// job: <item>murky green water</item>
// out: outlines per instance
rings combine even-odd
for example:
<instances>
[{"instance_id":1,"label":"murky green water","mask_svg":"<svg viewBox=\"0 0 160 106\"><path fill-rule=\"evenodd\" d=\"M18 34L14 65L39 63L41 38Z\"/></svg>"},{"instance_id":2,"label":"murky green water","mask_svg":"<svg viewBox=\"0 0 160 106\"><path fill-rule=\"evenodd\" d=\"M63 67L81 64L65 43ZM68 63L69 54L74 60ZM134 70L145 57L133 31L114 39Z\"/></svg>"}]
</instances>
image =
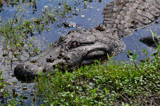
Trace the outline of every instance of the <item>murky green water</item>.
<instances>
[{"instance_id":1,"label":"murky green water","mask_svg":"<svg viewBox=\"0 0 160 106\"><path fill-rule=\"evenodd\" d=\"M67 21L72 22L73 22L78 26L86 28L93 28L103 22L103 17L102 13L104 6L113 0L89 0L87 1L87 5L84 4L83 0L10 0L6 1L6 2L2 0L4 2L0 2L0 17L1 21L0 25L8 20L13 18L18 8L18 6L20 6L20 10L23 10L23 18L28 20L32 20L33 16L37 18L42 16L43 11L47 11L46 9L50 8L50 11L54 10L55 11L62 11L59 13L63 13L63 14L56 14L55 18L58 20L52 23L48 23L45 27L49 28L51 30L49 31L43 30L40 34L37 32L33 33L35 38L34 43L38 48L42 50L46 48L50 43L54 43L61 35L65 35L68 31L76 29L78 27L69 28L64 26L63 23ZM140 42L139 39L145 36L150 35L151 35L150 31L148 29L152 28L154 32L160 35L160 24L153 24L153 25L146 27L148 28L141 29L133 33L132 35L125 38L123 40L126 45L126 50L117 56L116 56L112 59L117 60L129 60L127 57L126 52L127 50L134 51L136 51L134 52L141 55L137 58L142 60L145 56L141 53L142 48L146 48L150 56L154 51L154 49L148 47ZM34 103L33 103L32 98L33 100L32 94L34 91L33 86L35 85L32 83L22 83L17 81L16 77L12 77L13 73L13 72L10 67L10 63L6 64L6 60L2 60L2 57L0 57L1 60L0 65L0 70L3 71L3 75L6 79L7 81L11 82L16 81L14 82L18 82L14 87L15 87L17 93L25 95L27 98L22 102L29 105L31 104L39 104L42 102L41 101ZM64 8L63 7L66 2L68 6L71 6L72 10L69 12L65 11L64 13L63 12ZM17 16L22 16L21 11L20 13L19 11ZM23 87L27 87L27 90L23 91ZM1 45L0 49L1 49L3 45L1 41ZM4 54L3 53L2 49L0 54ZM3 39L2 35L1 37L0 35L0 39ZM9 88L13 88L13 85L12 86ZM15 63L13 67L16 65Z\"/></svg>"}]
</instances>

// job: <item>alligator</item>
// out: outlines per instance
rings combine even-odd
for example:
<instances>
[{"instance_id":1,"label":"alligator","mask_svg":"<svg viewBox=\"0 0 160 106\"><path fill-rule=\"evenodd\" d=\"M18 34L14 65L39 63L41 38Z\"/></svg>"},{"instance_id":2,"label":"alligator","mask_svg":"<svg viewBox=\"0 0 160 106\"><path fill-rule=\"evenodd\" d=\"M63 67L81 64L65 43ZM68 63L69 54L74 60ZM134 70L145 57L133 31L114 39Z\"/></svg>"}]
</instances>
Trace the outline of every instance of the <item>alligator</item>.
<instances>
[{"instance_id":1,"label":"alligator","mask_svg":"<svg viewBox=\"0 0 160 106\"><path fill-rule=\"evenodd\" d=\"M14 74L17 78L18 79L23 81L25 80L29 80L33 79L40 73L45 74L43 73L54 72L56 67L61 70L71 70L76 67L93 62L93 60L98 59L107 59L108 56L114 56L120 53L125 50L125 45L121 40L123 37L131 35L137 29L145 27L151 24L160 18L160 0L113 0L115 1L111 2L107 5L106 6L103 11L104 19L103 23L91 29L85 29L81 28L71 31L66 35L62 35L52 46L48 47L45 51L34 57L32 57L28 60L23 63L16 66L14 70Z\"/></svg>"}]
</instances>

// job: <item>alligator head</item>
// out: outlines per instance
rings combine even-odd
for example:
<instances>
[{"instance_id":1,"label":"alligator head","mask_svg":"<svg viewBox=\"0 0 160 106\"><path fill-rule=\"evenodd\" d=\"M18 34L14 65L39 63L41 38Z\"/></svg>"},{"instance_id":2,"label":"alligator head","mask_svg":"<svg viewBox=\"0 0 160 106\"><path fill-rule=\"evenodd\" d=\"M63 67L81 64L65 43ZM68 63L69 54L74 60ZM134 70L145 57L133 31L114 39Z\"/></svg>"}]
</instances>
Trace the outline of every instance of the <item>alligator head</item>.
<instances>
[{"instance_id":1,"label":"alligator head","mask_svg":"<svg viewBox=\"0 0 160 106\"><path fill-rule=\"evenodd\" d=\"M30 80L37 76L40 71L43 74L51 72L54 72L54 68L57 67L64 70L68 69L69 70L81 65L82 64L90 63L94 61L93 60L107 57L107 55L111 56L117 54L121 52L125 49L125 46L122 41L119 40L118 37L114 36L109 32L104 31L95 29L78 29L74 31L70 31L66 36L61 36L58 41L54 43L51 47L48 47L45 51L38 55L34 57L30 58L30 60L25 62L22 64L16 66L14 70L14 73L17 78L18 79L23 81ZM106 36L105 38L103 37Z\"/></svg>"}]
</instances>

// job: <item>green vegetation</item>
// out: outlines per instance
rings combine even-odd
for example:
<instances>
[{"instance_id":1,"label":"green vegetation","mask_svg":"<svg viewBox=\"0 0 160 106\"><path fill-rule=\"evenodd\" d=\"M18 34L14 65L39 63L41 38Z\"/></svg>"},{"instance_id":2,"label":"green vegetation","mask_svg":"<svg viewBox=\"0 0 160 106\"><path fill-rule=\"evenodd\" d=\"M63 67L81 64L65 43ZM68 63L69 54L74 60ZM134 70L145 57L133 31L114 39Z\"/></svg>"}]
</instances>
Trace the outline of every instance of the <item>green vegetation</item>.
<instances>
[{"instance_id":1,"label":"green vegetation","mask_svg":"<svg viewBox=\"0 0 160 106\"><path fill-rule=\"evenodd\" d=\"M16 95L14 90L13 88L11 92L9 89L9 85L12 85L10 83L6 82L3 76L2 75L2 71L0 71L0 99L1 103L0 104L4 104L7 105L12 104L10 105L14 106L18 104L18 102L16 103L14 99L14 98Z\"/></svg>"},{"instance_id":2,"label":"green vegetation","mask_svg":"<svg viewBox=\"0 0 160 106\"><path fill-rule=\"evenodd\" d=\"M159 106L160 102L160 57L160 45L158 50L157 48L157 53L154 54L153 59L148 58L148 53L143 50L147 58L137 64L136 58L137 54L129 55L132 61L129 64L125 62L116 63L115 61L107 61L105 65L101 65L98 61L93 65L82 67L72 72L67 72L63 73L59 70L54 76L48 75L37 79L38 81L37 87L38 89L38 93L44 100L45 104L60 105L107 105L105 104L112 105L120 104L125 105L151 105L155 104Z\"/></svg>"},{"instance_id":3,"label":"green vegetation","mask_svg":"<svg viewBox=\"0 0 160 106\"><path fill-rule=\"evenodd\" d=\"M33 27L31 23L30 22L26 20L22 20L22 17L17 17L17 12L18 14L19 8L14 16L12 20L11 18L8 22L3 23L0 27L0 35L4 36L3 37L3 42L5 46L3 47L5 51L6 50L8 54L7 55L11 54L9 53L11 52L14 57L18 57L24 50L27 51L31 49L32 45L32 44L31 40L28 40L28 33L32 33L32 27Z\"/></svg>"}]
</instances>

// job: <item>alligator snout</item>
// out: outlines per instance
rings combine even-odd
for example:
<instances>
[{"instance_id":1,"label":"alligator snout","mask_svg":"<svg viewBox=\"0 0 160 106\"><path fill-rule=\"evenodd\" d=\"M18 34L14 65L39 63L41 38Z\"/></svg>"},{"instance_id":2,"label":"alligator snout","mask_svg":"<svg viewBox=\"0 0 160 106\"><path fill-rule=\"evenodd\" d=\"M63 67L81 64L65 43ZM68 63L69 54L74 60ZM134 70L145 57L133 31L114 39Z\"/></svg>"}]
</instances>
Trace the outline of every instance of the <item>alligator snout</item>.
<instances>
[{"instance_id":1,"label":"alligator snout","mask_svg":"<svg viewBox=\"0 0 160 106\"><path fill-rule=\"evenodd\" d=\"M17 65L14 70L14 75L18 80L26 82L32 82L35 78L36 77L41 75L45 75L49 73L53 73L55 72L55 68L57 68L57 66L60 70L61 69L65 67L66 67L64 63L65 63L65 60L64 60L62 55L58 55L62 53L59 53L60 50L57 50L57 48L55 48L49 47L47 50L40 54L34 57L30 58L30 60L25 62L22 64Z\"/></svg>"},{"instance_id":2,"label":"alligator snout","mask_svg":"<svg viewBox=\"0 0 160 106\"><path fill-rule=\"evenodd\" d=\"M55 69L58 64L61 64L62 61L55 61L52 63L51 61L53 60L46 60L49 61L48 64L33 63L30 61L28 61L22 64L17 65L14 70L14 76L19 80L25 82L32 82L36 77L47 74L47 73L51 73L55 72Z\"/></svg>"},{"instance_id":3,"label":"alligator snout","mask_svg":"<svg viewBox=\"0 0 160 106\"><path fill-rule=\"evenodd\" d=\"M37 77L41 75L45 75L46 73L50 73L56 71L54 70L56 66L51 64L52 65L43 66L39 66L36 64L33 65L35 66L31 65L34 63L28 64L26 66L26 63L22 64L20 64L15 67L14 72L14 76L19 80L25 82L31 82Z\"/></svg>"},{"instance_id":4,"label":"alligator snout","mask_svg":"<svg viewBox=\"0 0 160 106\"><path fill-rule=\"evenodd\" d=\"M25 81L26 82L31 81L36 77L38 76L38 73L33 71L31 67L28 65L20 64L16 66L14 70L14 74L18 80Z\"/></svg>"}]
</instances>

